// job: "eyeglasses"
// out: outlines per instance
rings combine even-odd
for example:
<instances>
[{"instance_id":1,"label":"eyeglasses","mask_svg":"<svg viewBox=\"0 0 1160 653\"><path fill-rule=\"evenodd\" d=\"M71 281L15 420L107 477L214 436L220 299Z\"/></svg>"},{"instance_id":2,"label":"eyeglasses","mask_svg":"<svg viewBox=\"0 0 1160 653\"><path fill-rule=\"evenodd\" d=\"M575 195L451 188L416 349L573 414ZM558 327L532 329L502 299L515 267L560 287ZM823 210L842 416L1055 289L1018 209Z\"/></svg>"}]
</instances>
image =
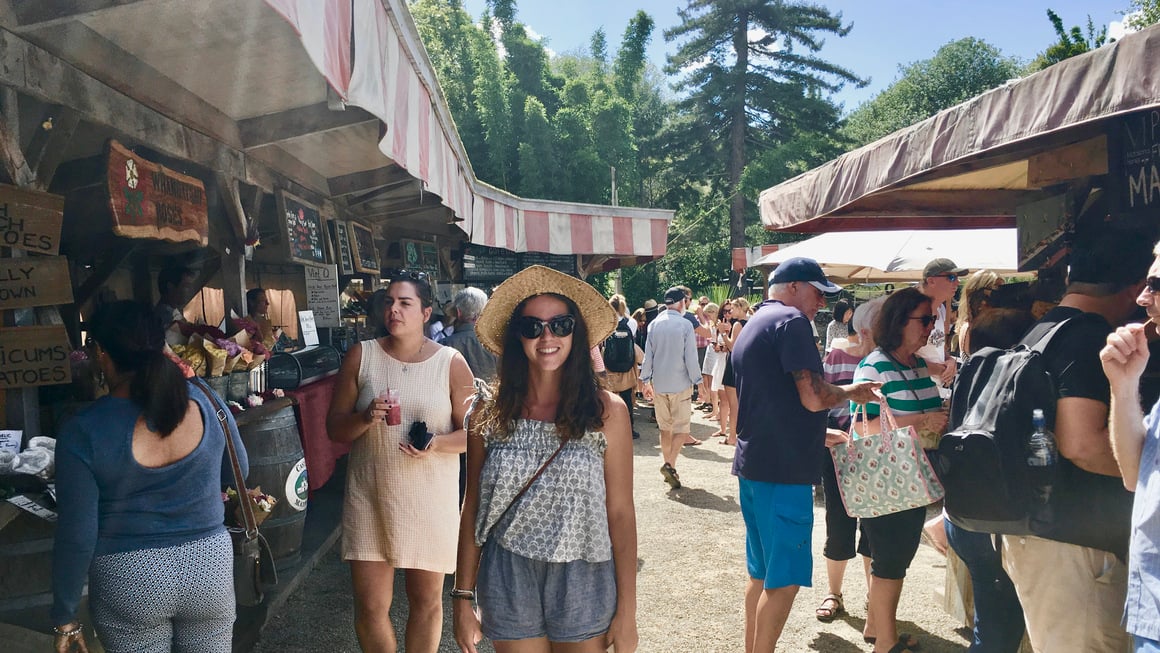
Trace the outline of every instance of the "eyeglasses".
<instances>
[{"instance_id":1,"label":"eyeglasses","mask_svg":"<svg viewBox=\"0 0 1160 653\"><path fill-rule=\"evenodd\" d=\"M575 317L569 314L556 316L546 321L530 316L521 316L517 326L519 334L522 338L532 340L540 338L545 331L545 327L558 337L567 337L573 333L575 326Z\"/></svg>"},{"instance_id":2,"label":"eyeglasses","mask_svg":"<svg viewBox=\"0 0 1160 653\"><path fill-rule=\"evenodd\" d=\"M908 320L917 320L921 321L924 328L929 327L934 325L938 318L936 315L922 315L924 316L910 317L909 316Z\"/></svg>"},{"instance_id":3,"label":"eyeglasses","mask_svg":"<svg viewBox=\"0 0 1160 653\"><path fill-rule=\"evenodd\" d=\"M1160 277L1148 277L1146 280L1146 288L1150 294L1160 294Z\"/></svg>"},{"instance_id":4,"label":"eyeglasses","mask_svg":"<svg viewBox=\"0 0 1160 653\"><path fill-rule=\"evenodd\" d=\"M401 269L394 275L393 280L403 280L426 281L428 280L428 275L426 272Z\"/></svg>"},{"instance_id":5,"label":"eyeglasses","mask_svg":"<svg viewBox=\"0 0 1160 653\"><path fill-rule=\"evenodd\" d=\"M955 274L946 274L948 275L943 275L949 282L954 283L958 281L959 279L959 275Z\"/></svg>"}]
</instances>

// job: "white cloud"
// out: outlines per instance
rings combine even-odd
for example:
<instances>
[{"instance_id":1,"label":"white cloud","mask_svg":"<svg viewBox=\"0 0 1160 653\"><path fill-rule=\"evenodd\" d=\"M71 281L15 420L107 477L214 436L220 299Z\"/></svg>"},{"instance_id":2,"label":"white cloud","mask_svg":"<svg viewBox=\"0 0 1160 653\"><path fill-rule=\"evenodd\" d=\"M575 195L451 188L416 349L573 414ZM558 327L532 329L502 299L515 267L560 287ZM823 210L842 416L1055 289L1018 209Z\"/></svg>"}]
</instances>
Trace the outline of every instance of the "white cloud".
<instances>
[{"instance_id":1,"label":"white cloud","mask_svg":"<svg viewBox=\"0 0 1160 653\"><path fill-rule=\"evenodd\" d=\"M505 59L507 55L506 49L502 43L503 30L502 26L498 20L493 17L492 19L490 32L496 44L498 53L500 59ZM524 25L525 32L531 40L543 42L544 38L531 27ZM557 53L552 49L545 45L545 50L549 58L554 58Z\"/></svg>"},{"instance_id":2,"label":"white cloud","mask_svg":"<svg viewBox=\"0 0 1160 653\"><path fill-rule=\"evenodd\" d=\"M1122 20L1114 21L1110 22L1108 26L1108 38L1118 40L1122 38L1127 34L1136 31L1126 24L1128 20L1141 12L1135 12L1130 14L1125 15Z\"/></svg>"}]
</instances>

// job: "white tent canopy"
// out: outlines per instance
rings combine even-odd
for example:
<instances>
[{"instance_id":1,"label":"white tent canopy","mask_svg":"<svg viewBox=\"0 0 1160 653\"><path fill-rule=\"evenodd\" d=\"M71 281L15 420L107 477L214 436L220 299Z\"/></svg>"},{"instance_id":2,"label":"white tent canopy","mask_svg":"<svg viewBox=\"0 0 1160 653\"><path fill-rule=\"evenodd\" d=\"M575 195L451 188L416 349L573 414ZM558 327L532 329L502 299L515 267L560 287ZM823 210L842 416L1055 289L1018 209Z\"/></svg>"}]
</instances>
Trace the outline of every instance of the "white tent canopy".
<instances>
[{"instance_id":1,"label":"white tent canopy","mask_svg":"<svg viewBox=\"0 0 1160 653\"><path fill-rule=\"evenodd\" d=\"M827 233L782 248L757 260L754 266L773 266L794 257L806 257L818 261L830 278L841 283L900 281L919 281L925 264L935 258L944 257L969 270L988 269L1004 274L1015 274L1017 269L1017 238L1015 229L869 231Z\"/></svg>"}]
</instances>

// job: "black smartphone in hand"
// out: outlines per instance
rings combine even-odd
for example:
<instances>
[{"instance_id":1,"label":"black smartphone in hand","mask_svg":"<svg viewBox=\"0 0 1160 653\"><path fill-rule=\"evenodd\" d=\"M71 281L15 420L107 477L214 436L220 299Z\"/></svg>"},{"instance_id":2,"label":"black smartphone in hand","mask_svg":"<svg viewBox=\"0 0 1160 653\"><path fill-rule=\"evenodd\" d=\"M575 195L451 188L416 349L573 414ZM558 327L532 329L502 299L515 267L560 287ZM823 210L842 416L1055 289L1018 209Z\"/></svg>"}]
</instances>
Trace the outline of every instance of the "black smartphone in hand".
<instances>
[{"instance_id":1,"label":"black smartphone in hand","mask_svg":"<svg viewBox=\"0 0 1160 653\"><path fill-rule=\"evenodd\" d=\"M417 421L413 423L408 435L410 443L413 447L421 451L425 450L429 447L434 436L428 430L424 421Z\"/></svg>"}]
</instances>

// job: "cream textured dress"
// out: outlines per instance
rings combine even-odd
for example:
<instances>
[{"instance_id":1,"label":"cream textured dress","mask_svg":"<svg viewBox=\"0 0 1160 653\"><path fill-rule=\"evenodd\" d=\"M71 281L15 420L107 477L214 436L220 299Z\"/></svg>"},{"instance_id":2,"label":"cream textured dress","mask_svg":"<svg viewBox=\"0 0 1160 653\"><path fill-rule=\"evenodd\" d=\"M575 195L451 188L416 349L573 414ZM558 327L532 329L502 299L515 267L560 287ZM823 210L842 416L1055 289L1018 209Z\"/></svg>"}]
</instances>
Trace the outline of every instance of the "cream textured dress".
<instances>
[{"instance_id":1,"label":"cream textured dress","mask_svg":"<svg viewBox=\"0 0 1160 653\"><path fill-rule=\"evenodd\" d=\"M458 501L459 455L433 453L420 460L409 457L397 447L405 440L414 421L424 421L432 434L452 432L452 406L450 396L450 365L456 350L430 342L425 347L439 350L425 361L405 364L388 355L375 339L361 342L362 355L358 379L359 393L355 409L363 412L374 398L388 388L399 390L402 418L400 426L388 426L384 420L373 423L365 434L353 443L348 465L343 518L343 556L345 560L384 561L396 568L417 569L447 573L455 571L459 520Z\"/></svg>"}]
</instances>

